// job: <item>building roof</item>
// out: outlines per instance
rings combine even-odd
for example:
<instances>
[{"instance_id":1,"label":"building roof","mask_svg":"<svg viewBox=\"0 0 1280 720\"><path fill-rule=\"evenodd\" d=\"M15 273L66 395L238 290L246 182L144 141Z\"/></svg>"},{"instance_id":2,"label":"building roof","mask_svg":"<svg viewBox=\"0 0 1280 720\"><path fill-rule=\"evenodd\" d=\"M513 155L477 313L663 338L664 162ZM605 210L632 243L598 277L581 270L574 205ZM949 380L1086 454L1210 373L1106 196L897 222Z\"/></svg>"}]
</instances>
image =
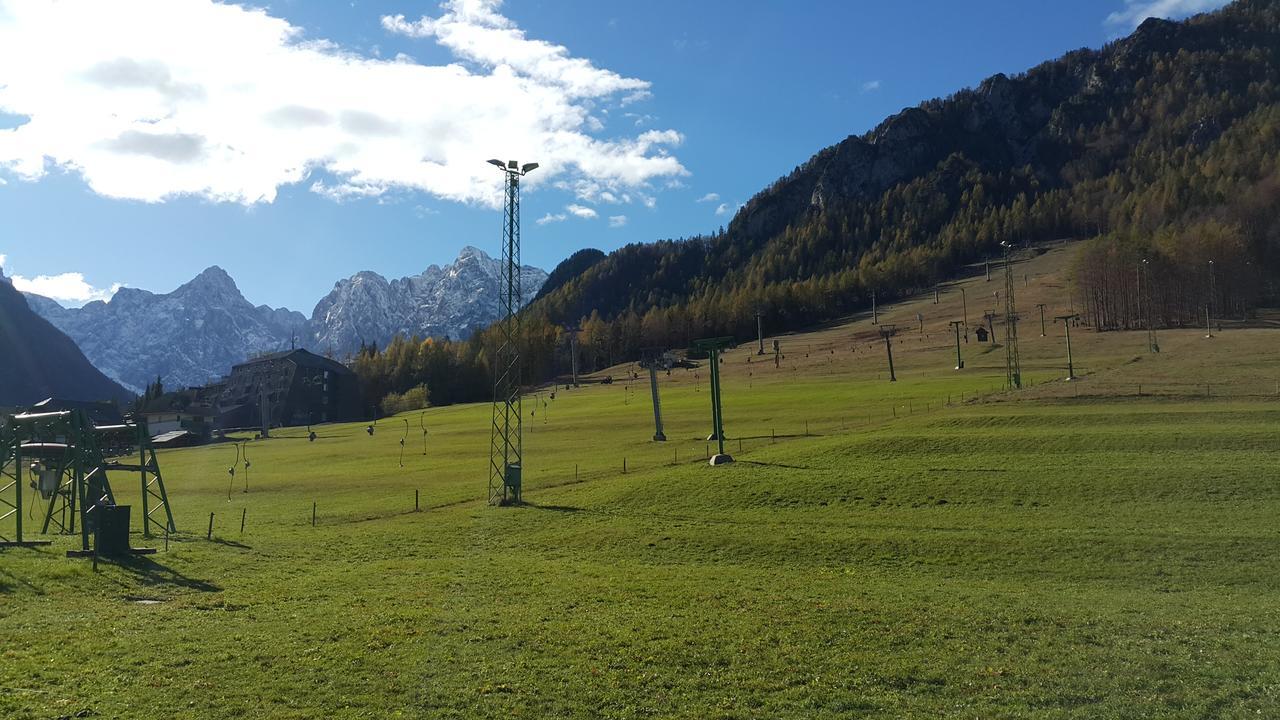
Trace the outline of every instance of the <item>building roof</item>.
<instances>
[{"instance_id":1,"label":"building roof","mask_svg":"<svg viewBox=\"0 0 1280 720\"><path fill-rule=\"evenodd\" d=\"M183 430L176 430L157 435L151 438L152 444L160 446L167 445L193 436L189 431Z\"/></svg>"},{"instance_id":2,"label":"building roof","mask_svg":"<svg viewBox=\"0 0 1280 720\"><path fill-rule=\"evenodd\" d=\"M276 352L263 355L233 366L233 371L238 368L248 367L259 364L285 360L291 361L300 366L321 368L335 373L352 374L351 370L341 363L315 354L303 349L296 349L292 350Z\"/></svg>"},{"instance_id":3,"label":"building roof","mask_svg":"<svg viewBox=\"0 0 1280 720\"><path fill-rule=\"evenodd\" d=\"M95 426L123 424L123 418L119 410L114 403L70 400L55 398L48 398L30 407L29 412L49 412L75 410L83 411Z\"/></svg>"}]
</instances>

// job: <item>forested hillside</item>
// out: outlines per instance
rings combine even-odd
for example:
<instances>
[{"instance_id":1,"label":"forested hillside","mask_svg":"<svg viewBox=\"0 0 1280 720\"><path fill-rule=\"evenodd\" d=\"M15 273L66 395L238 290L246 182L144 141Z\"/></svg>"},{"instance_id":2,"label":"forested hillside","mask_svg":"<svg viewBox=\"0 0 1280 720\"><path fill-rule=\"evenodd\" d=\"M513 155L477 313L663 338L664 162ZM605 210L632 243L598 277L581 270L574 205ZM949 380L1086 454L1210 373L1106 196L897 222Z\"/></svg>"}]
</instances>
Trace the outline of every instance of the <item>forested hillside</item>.
<instances>
[{"instance_id":1,"label":"forested hillside","mask_svg":"<svg viewBox=\"0 0 1280 720\"><path fill-rule=\"evenodd\" d=\"M580 322L582 365L588 369L630 358L643 346L682 347L699 336L754 334L756 309L764 310L767 329L796 328L866 306L873 290L883 299L932 286L966 264L992 254L1002 240L1020 244L1059 238L1087 238L1080 260L1078 289L1092 323L1102 328L1131 325L1138 317L1135 287L1142 258L1157 323L1192 323L1207 303L1244 314L1271 289L1261 280L1280 265L1280 212L1275 209L1280 169L1280 0L1239 0L1226 8L1179 23L1148 19L1131 36L1096 50L1078 50L1013 77L993 76L976 87L902 111L870 131L825 149L748 201L725 230L714 235L631 245L617 250L537 300L524 314L528 346L527 381L548 377L564 365L560 325ZM490 336L482 333L456 352L482 363ZM1215 296L1208 299L1208 260L1215 260Z\"/></svg>"},{"instance_id":2,"label":"forested hillside","mask_svg":"<svg viewBox=\"0 0 1280 720\"><path fill-rule=\"evenodd\" d=\"M130 402L134 395L93 367L72 340L31 310L21 293L0 273L0 347L5 348L0 353L0 405L9 406L30 405L50 397L67 400Z\"/></svg>"}]
</instances>

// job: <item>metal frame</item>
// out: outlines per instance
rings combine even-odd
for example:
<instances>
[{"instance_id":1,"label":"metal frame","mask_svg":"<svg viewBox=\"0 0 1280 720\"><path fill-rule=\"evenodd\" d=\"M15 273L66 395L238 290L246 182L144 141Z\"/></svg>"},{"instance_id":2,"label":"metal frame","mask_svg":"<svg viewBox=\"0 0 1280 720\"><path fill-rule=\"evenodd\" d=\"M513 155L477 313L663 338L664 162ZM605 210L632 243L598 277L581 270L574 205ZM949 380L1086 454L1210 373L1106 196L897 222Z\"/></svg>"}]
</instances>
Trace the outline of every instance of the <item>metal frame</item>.
<instances>
[{"instance_id":1,"label":"metal frame","mask_svg":"<svg viewBox=\"0 0 1280 720\"><path fill-rule=\"evenodd\" d=\"M1016 311L1015 296L1015 282L1011 259L1012 243L1002 243L1004 250L1005 282L1005 327L1006 385L1008 390L1022 389L1020 365L1020 358L1017 329L1018 315Z\"/></svg>"},{"instance_id":2,"label":"metal frame","mask_svg":"<svg viewBox=\"0 0 1280 720\"><path fill-rule=\"evenodd\" d=\"M710 367L710 387L711 393L713 430L712 435L708 440L716 440L718 444L718 451L717 456L723 462L732 459L725 453L724 440L722 401L720 384L719 361L720 352L735 345L735 341L731 336L696 340L694 344L695 349L702 350L708 352Z\"/></svg>"},{"instance_id":3,"label":"metal frame","mask_svg":"<svg viewBox=\"0 0 1280 720\"><path fill-rule=\"evenodd\" d=\"M521 504L522 500L522 474L523 470L521 368L521 322L519 314L523 295L521 289L520 206L520 178L537 167L536 162L521 166L515 161L489 160L503 171L505 192L502 252L503 278L500 296L501 317L499 321L500 343L492 359L494 376L494 395L491 417L491 439L489 465L488 498L491 505Z\"/></svg>"},{"instance_id":4,"label":"metal frame","mask_svg":"<svg viewBox=\"0 0 1280 720\"><path fill-rule=\"evenodd\" d=\"M80 409L41 413L24 413L8 418L0 435L0 510L7 509L0 517L0 523L14 515L16 536L12 541L5 537L0 545L37 544L24 539L21 512L23 486L23 461L37 454L55 470L59 479L56 488L47 500L40 533L80 534L82 552L89 552L89 534L95 508L102 503L115 504L116 500L108 478L108 470L139 472L142 509L142 529L144 537L152 537L152 528L173 533L176 528L154 447L150 442L145 421L98 427ZM105 443L115 443L110 447L138 446L138 464L105 461ZM154 516L163 509L163 521ZM33 450L24 456L23 447Z\"/></svg>"},{"instance_id":5,"label":"metal frame","mask_svg":"<svg viewBox=\"0 0 1280 720\"><path fill-rule=\"evenodd\" d=\"M663 348L644 348L642 352L642 359L639 366L648 370L649 376L654 415L655 429L653 440L657 442L663 442L667 440L663 428L660 398L657 376L657 371L662 364Z\"/></svg>"}]
</instances>

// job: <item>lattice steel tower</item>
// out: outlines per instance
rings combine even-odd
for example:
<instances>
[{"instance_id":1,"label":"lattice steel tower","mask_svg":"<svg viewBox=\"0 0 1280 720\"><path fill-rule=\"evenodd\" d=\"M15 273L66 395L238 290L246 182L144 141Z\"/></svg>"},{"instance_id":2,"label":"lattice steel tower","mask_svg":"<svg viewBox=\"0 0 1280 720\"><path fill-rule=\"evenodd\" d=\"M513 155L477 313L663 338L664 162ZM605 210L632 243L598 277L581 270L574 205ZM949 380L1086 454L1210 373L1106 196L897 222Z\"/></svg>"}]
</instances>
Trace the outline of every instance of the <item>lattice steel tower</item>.
<instances>
[{"instance_id":1,"label":"lattice steel tower","mask_svg":"<svg viewBox=\"0 0 1280 720\"><path fill-rule=\"evenodd\" d=\"M520 178L538 167L538 163L527 163L521 166L514 159L506 163L494 159L487 162L503 170L505 186L502 255L502 282L500 294L499 347L491 359L494 377L488 498L491 505L519 504L521 500L522 441L521 355L520 351L521 333L519 311L522 303L520 243Z\"/></svg>"},{"instance_id":2,"label":"lattice steel tower","mask_svg":"<svg viewBox=\"0 0 1280 720\"><path fill-rule=\"evenodd\" d=\"M1007 389L1021 389L1020 359L1018 346L1017 323L1018 319L1015 302L1015 284L1011 258L1012 243L1002 242L1004 250L1005 282L1005 339L1007 382Z\"/></svg>"}]
</instances>

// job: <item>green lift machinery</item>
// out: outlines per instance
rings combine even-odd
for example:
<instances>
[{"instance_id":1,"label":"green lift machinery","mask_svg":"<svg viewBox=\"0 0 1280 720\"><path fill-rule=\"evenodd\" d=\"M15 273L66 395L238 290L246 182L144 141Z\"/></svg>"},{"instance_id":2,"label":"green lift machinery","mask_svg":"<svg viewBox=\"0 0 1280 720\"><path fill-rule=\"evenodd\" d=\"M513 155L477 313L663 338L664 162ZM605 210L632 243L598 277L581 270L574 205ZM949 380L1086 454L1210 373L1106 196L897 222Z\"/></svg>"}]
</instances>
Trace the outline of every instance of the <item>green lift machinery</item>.
<instances>
[{"instance_id":1,"label":"green lift machinery","mask_svg":"<svg viewBox=\"0 0 1280 720\"><path fill-rule=\"evenodd\" d=\"M174 533L176 528L155 451L144 420L126 420L123 424L97 426L84 410L74 409L45 412L28 412L6 417L0 431L0 547L48 544L25 537L23 492L30 490L37 494L44 505L40 533L79 534L82 548L68 555L91 554L90 535L113 524L123 523L123 543L127 551L128 510L117 505L107 472L137 473L140 481L142 535L149 539L155 532ZM121 550L117 541L111 550Z\"/></svg>"}]
</instances>

